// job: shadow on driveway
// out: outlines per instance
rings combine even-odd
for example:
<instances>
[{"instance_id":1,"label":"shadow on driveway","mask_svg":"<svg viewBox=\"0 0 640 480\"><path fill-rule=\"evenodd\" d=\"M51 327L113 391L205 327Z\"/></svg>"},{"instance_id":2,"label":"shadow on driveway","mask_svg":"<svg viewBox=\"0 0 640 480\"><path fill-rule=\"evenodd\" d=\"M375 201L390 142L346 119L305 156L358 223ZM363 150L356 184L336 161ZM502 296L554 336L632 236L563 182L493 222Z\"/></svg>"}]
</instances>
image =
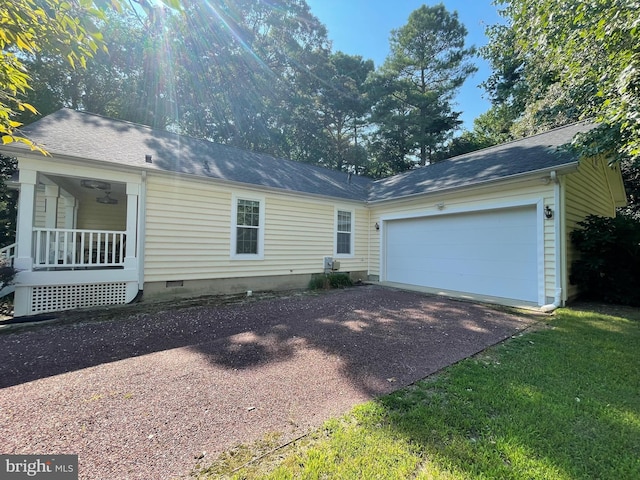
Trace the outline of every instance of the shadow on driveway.
<instances>
[{"instance_id":1,"label":"shadow on driveway","mask_svg":"<svg viewBox=\"0 0 640 480\"><path fill-rule=\"evenodd\" d=\"M531 320L479 305L377 286L365 286L350 289L253 301L244 304L196 307L126 317L126 309L122 311L122 318L107 321L45 326L33 330L0 335L0 387L7 387L89 367L171 349L186 347L202 354L213 364L224 369L241 370L291 359L300 346L313 348L340 359L342 373L364 393L375 396L414 381L498 342L529 325ZM321 369L322 365L309 365L309 369Z\"/></svg>"}]
</instances>

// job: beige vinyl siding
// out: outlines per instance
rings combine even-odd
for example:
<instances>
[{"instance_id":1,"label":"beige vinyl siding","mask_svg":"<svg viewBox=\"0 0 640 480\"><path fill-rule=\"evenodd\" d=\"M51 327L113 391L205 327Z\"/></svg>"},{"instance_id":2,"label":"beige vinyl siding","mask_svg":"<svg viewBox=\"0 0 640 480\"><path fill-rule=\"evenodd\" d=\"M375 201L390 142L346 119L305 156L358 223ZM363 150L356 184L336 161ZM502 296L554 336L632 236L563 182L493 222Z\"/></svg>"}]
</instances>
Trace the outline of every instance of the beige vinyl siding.
<instances>
[{"instance_id":1,"label":"beige vinyl siding","mask_svg":"<svg viewBox=\"0 0 640 480\"><path fill-rule=\"evenodd\" d=\"M585 159L581 161L577 172L567 176L564 184L565 206L566 213L565 218L566 248L567 250L565 264L567 275L571 274L571 264L577 258L577 254L571 242L570 233L577 228L577 223L581 221L587 216L591 214L609 217L615 216L615 205L607 182L608 168L605 159ZM576 296L578 292L577 287L570 284L567 277L567 290L566 299L570 299Z\"/></svg>"},{"instance_id":2,"label":"beige vinyl siding","mask_svg":"<svg viewBox=\"0 0 640 480\"><path fill-rule=\"evenodd\" d=\"M44 228L46 224L46 207L47 209L45 194L45 185L38 185L36 189L34 220L34 227L39 228ZM66 205L65 200L61 197L59 197L57 203L57 210L56 225L51 228L64 228L66 213Z\"/></svg>"},{"instance_id":3,"label":"beige vinyl siding","mask_svg":"<svg viewBox=\"0 0 640 480\"><path fill-rule=\"evenodd\" d=\"M103 191L87 190L87 193L83 192L79 199L77 218L77 229L102 230L109 230L122 231L126 230L126 214L127 208L126 203L126 199L122 200L116 205L107 205L101 204L96 201L96 197L104 195Z\"/></svg>"},{"instance_id":4,"label":"beige vinyl siding","mask_svg":"<svg viewBox=\"0 0 640 480\"><path fill-rule=\"evenodd\" d=\"M34 223L34 227L39 228L44 228L46 220L45 197L45 189L44 185L38 185L35 190Z\"/></svg>"},{"instance_id":5,"label":"beige vinyl siding","mask_svg":"<svg viewBox=\"0 0 640 480\"><path fill-rule=\"evenodd\" d=\"M549 303L551 303L551 297L555 297L556 281L555 240L555 224L554 220L545 220L544 239L544 263L545 293L549 298ZM553 201L553 197L545 199L545 205L548 205L554 212L554 216L559 214L559 210Z\"/></svg>"},{"instance_id":6,"label":"beige vinyl siding","mask_svg":"<svg viewBox=\"0 0 640 480\"><path fill-rule=\"evenodd\" d=\"M367 241L360 225L364 226L367 215L365 206L361 203L335 202L331 200L241 188L198 179L173 177L161 175L150 175L147 180L145 263L145 282L177 280L189 280L317 273L322 272L324 256L332 256L334 252L334 214L336 205L346 205L356 213L355 254L353 259L341 259L341 271L366 270ZM265 212L264 237L264 259L247 260L231 258L232 199L234 195L238 198L264 197Z\"/></svg>"},{"instance_id":7,"label":"beige vinyl siding","mask_svg":"<svg viewBox=\"0 0 640 480\"><path fill-rule=\"evenodd\" d=\"M475 189L471 191L457 191L440 195L418 196L410 199L393 201L372 205L371 224L375 225L382 217L398 215L418 216L459 211L469 209L487 208L525 201L537 201L542 199L543 205L548 205L556 212L553 182L546 183L541 177L534 180ZM544 246L544 271L545 293L546 297L554 297L556 280L555 263L555 229L553 220L543 220ZM380 232L374 229L371 242L370 271L371 275L380 275ZM439 211L437 205L441 203L445 204L443 210Z\"/></svg>"},{"instance_id":8,"label":"beige vinyl siding","mask_svg":"<svg viewBox=\"0 0 640 480\"><path fill-rule=\"evenodd\" d=\"M349 259L340 259L341 266L341 270L346 271L368 271L370 267L369 250L369 244L372 237L371 233L375 232L375 229L370 222L370 211L366 208L359 207L355 209L355 249L353 258ZM367 280L366 278L361 280Z\"/></svg>"},{"instance_id":9,"label":"beige vinyl siding","mask_svg":"<svg viewBox=\"0 0 640 480\"><path fill-rule=\"evenodd\" d=\"M60 196L57 203L57 223L56 228L65 228L66 210L66 202L64 198Z\"/></svg>"}]
</instances>

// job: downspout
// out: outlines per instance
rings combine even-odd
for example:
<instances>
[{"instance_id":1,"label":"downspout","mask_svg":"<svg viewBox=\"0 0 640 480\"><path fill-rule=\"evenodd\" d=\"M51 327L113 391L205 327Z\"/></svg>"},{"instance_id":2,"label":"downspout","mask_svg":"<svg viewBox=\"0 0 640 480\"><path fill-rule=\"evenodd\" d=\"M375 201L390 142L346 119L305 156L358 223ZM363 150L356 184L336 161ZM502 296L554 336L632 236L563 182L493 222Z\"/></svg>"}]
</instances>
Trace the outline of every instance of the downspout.
<instances>
[{"instance_id":1,"label":"downspout","mask_svg":"<svg viewBox=\"0 0 640 480\"><path fill-rule=\"evenodd\" d=\"M141 180L141 184L139 201L138 220L138 272L139 276L138 280L139 290L139 296L143 289L144 285L144 258L146 238L146 204L147 182L147 172L142 170Z\"/></svg>"},{"instance_id":2,"label":"downspout","mask_svg":"<svg viewBox=\"0 0 640 480\"><path fill-rule=\"evenodd\" d=\"M371 245L371 209L370 209L367 204L368 218L367 226L368 232L368 239L367 260L367 279L368 281L370 277Z\"/></svg>"},{"instance_id":3,"label":"downspout","mask_svg":"<svg viewBox=\"0 0 640 480\"><path fill-rule=\"evenodd\" d=\"M561 218L563 215L563 206L561 200L561 184L556 171L550 171L550 178L554 185L554 201L555 205L554 220L554 243L555 283L555 293L553 303L541 306L540 310L545 313L551 313L561 306L562 302L562 269L561 265L562 259L562 240L564 236L562 233L562 225Z\"/></svg>"}]
</instances>

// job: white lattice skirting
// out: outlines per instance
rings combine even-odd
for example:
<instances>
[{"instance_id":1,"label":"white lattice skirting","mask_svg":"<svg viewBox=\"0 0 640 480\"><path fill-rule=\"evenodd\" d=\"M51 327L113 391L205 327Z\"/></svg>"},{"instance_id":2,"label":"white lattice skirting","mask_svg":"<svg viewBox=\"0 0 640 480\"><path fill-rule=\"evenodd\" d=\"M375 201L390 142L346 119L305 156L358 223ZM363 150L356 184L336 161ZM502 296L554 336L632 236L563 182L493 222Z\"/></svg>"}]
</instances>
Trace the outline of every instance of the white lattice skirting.
<instances>
[{"instance_id":1,"label":"white lattice skirting","mask_svg":"<svg viewBox=\"0 0 640 480\"><path fill-rule=\"evenodd\" d=\"M35 314L89 307L108 305L122 304L127 303L126 292L126 282L74 285L36 286L32 287L31 303L31 310L30 314Z\"/></svg>"}]
</instances>

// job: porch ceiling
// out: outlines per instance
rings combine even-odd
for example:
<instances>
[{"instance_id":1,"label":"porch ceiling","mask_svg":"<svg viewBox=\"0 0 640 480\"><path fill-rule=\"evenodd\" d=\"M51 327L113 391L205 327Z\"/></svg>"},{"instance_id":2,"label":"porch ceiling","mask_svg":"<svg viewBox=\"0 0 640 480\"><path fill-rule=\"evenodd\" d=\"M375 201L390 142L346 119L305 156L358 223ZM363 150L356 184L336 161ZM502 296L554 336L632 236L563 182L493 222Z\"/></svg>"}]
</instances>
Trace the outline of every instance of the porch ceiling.
<instances>
[{"instance_id":1,"label":"porch ceiling","mask_svg":"<svg viewBox=\"0 0 640 480\"><path fill-rule=\"evenodd\" d=\"M81 185L82 180L91 180L90 178L80 177L59 176L48 174L42 176L44 179L43 183L48 184L54 184L63 189L76 198L80 198L95 195L97 197L104 196L105 192L109 190L111 197L116 199L120 202L126 202L126 183L106 181L110 184L110 189L103 190L84 187Z\"/></svg>"}]
</instances>

